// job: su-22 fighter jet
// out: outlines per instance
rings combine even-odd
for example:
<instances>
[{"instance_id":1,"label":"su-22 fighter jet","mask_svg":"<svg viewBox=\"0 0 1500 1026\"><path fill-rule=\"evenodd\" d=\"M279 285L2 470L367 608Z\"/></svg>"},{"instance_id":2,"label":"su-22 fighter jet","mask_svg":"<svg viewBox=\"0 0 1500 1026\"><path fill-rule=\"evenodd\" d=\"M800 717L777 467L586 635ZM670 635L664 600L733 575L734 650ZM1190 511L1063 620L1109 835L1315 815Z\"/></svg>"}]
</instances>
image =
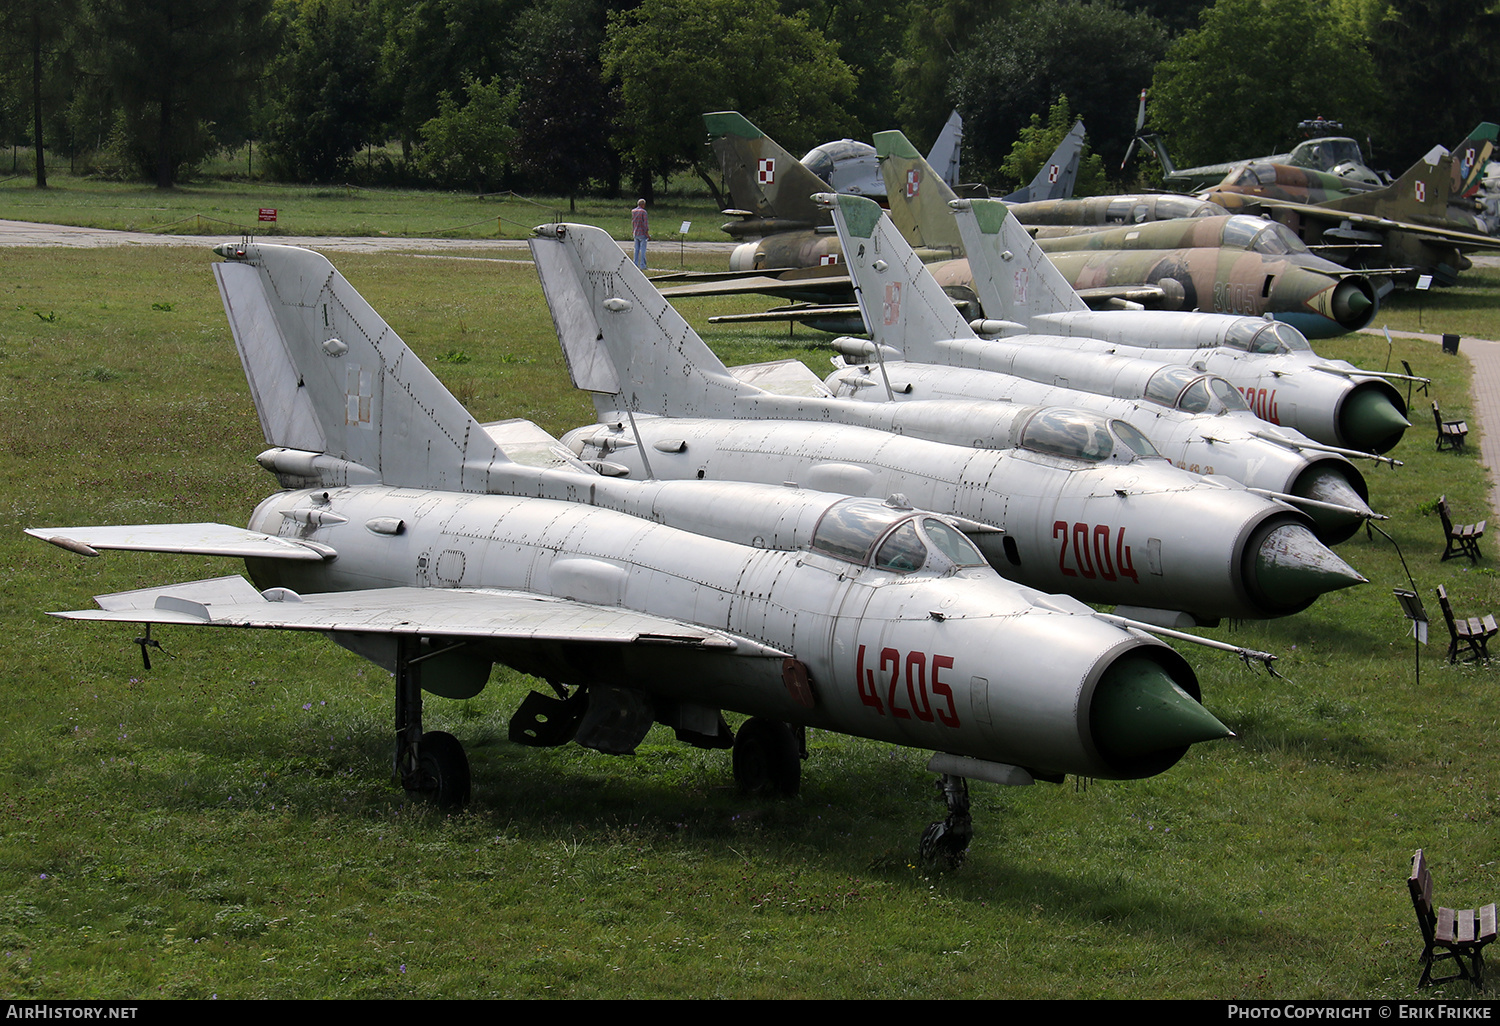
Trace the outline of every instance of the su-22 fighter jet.
<instances>
[{"instance_id":1,"label":"su-22 fighter jet","mask_svg":"<svg viewBox=\"0 0 1500 1026\"><path fill-rule=\"evenodd\" d=\"M1085 225L1126 219L1129 225L1100 231L1098 241L1087 234L1041 243L1048 256L1082 298L1092 306L1131 304L1157 309L1274 316L1292 323L1309 335L1336 335L1366 326L1378 307L1378 292L1364 276L1314 255L1284 228L1250 219L1231 219L1221 208L1185 197L1141 195L1068 202L1092 212L1080 222ZM932 176L922 158L897 131L875 136L884 172L892 185L915 174L925 187L891 195L890 219L918 252L937 250L960 258L965 252L949 204L958 197ZM933 275L955 301L967 302L969 311L980 304L967 261L955 260L931 266ZM1054 225L1081 224L1050 207L1045 216ZM1011 209L1023 224L1036 203ZM1161 219L1175 210L1167 204L1183 205L1180 218ZM1211 225L1208 239L1193 238L1203 225ZM986 310L985 317L1002 317Z\"/></svg>"},{"instance_id":2,"label":"su-22 fighter jet","mask_svg":"<svg viewBox=\"0 0 1500 1026\"><path fill-rule=\"evenodd\" d=\"M478 424L323 256L287 246L222 246L215 274L268 443L258 460L283 486L256 507L247 529L215 524L32 529L29 533L83 556L108 549L241 556L254 583L238 575L97 597L101 608L57 614L78 620L317 631L395 674L396 767L407 792L450 807L469 798L471 767L457 739L422 727L423 692L459 699L479 693L497 662L546 679L563 697L531 696L512 720L512 739L537 746L578 742L606 752L631 752L654 721L669 725L690 745L734 748L735 776L746 789L794 792L800 776L799 729L812 727L930 749L951 813L926 833L925 852L957 862L970 836L965 778L1021 784L1071 773L1124 780L1163 772L1196 742L1230 734L1202 705L1193 671L1176 652L1077 603L1001 580L953 524L902 505L785 488L727 483L613 481L582 466L540 429L524 422ZM753 716L732 734L721 709ZM596 315L579 310L579 329Z\"/></svg>"},{"instance_id":3,"label":"su-22 fighter jet","mask_svg":"<svg viewBox=\"0 0 1500 1026\"><path fill-rule=\"evenodd\" d=\"M792 481L866 497L901 492L917 504L954 515L995 568L1014 581L1117 607L1122 615L1168 626L1279 616L1306 608L1318 595L1365 580L1317 540L1303 514L1227 480L1211 480L1173 467L1130 425L1091 411L988 401L870 402L833 398L804 367L800 387L773 392L733 375L600 229L580 225L548 225L537 229L532 250L575 385L593 393L603 423L571 432L566 439L575 450L617 473L688 480Z\"/></svg>"}]
</instances>

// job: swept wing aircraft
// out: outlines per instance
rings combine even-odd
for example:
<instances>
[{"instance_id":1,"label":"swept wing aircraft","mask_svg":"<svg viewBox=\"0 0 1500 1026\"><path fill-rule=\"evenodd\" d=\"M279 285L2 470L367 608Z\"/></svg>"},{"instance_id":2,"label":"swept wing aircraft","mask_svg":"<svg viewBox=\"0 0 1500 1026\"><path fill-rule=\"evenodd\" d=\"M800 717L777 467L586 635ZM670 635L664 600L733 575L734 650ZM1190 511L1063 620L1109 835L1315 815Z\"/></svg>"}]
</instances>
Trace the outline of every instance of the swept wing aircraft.
<instances>
[{"instance_id":1,"label":"swept wing aircraft","mask_svg":"<svg viewBox=\"0 0 1500 1026\"><path fill-rule=\"evenodd\" d=\"M796 481L831 490L876 496L898 490L918 504L951 512L974 527L974 537L991 564L1012 579L1091 601L1128 607L1127 615L1180 624L1179 612L1202 624L1226 617L1278 616L1304 608L1320 594L1364 580L1314 538L1303 515L1227 481L1211 481L1172 467L1130 426L1089 411L986 401L875 403L829 397L809 372L813 387L775 394L732 375L601 230L576 224L539 227L531 244L575 384L592 393L603 423L571 433L568 439L581 454L613 462L630 473L697 480Z\"/></svg>"},{"instance_id":2,"label":"swept wing aircraft","mask_svg":"<svg viewBox=\"0 0 1500 1026\"><path fill-rule=\"evenodd\" d=\"M1101 237L1095 249L1087 231L1059 241L1059 247L1079 247L1077 251L1048 254L1079 294L1092 306L1132 303L1157 309L1260 315L1266 313L1291 322L1309 335L1334 335L1366 326L1378 307L1378 294L1367 278L1306 252L1293 252L1292 243L1271 229L1261 250L1252 247L1268 226L1258 225L1254 231L1230 232L1230 243L1242 233L1244 246L1223 246L1226 211L1207 204L1190 218L1138 223L1098 232ZM891 196L890 218L912 246L963 255L963 243L949 205L956 197L940 185ZM931 179L920 156L896 132L877 135L877 149L890 155L882 166L890 181L915 173L921 182ZM953 298L979 306L968 264L962 260L932 267L933 274ZM1199 221L1209 223L1208 234L1218 233L1221 244L1141 247L1163 232L1194 243ZM1161 213L1164 201L1194 202L1180 196L1098 198L1121 205L1121 212L1149 203L1152 213Z\"/></svg>"},{"instance_id":3,"label":"swept wing aircraft","mask_svg":"<svg viewBox=\"0 0 1500 1026\"><path fill-rule=\"evenodd\" d=\"M949 803L949 817L924 834L924 853L960 860L970 833L965 778L1022 784L1072 773L1109 778L1140 778L1169 769L1192 743L1229 734L1199 703L1193 671L1171 648L1073 602L1003 581L952 523L901 504L749 484L615 480L586 469L532 424L478 424L323 256L289 246L224 246L215 273L270 448L257 459L283 486L257 507L247 529L215 524L32 529L28 533L85 556L109 549L241 556L254 583L236 576L99 596L100 609L57 614L78 620L317 631L395 674L397 768L407 792L453 806L469 798L470 766L457 739L422 727L423 692L461 699L479 693L496 661L550 681L560 698L532 693L511 722L511 739L536 746L578 742L610 753L631 751L655 721L699 747L734 747L735 776L745 789L794 792L799 784L799 728L821 728L930 749ZM593 308L572 311L569 331L592 331ZM732 733L720 710L748 712L753 718Z\"/></svg>"},{"instance_id":4,"label":"swept wing aircraft","mask_svg":"<svg viewBox=\"0 0 1500 1026\"><path fill-rule=\"evenodd\" d=\"M819 145L803 156L800 162L815 174L834 192L885 199L886 187L878 165L875 149L870 144L850 139L842 139ZM928 155L929 164L938 169L949 186L957 184L960 165L960 149L963 132L961 115L954 109ZM1076 127L1081 136L1081 122ZM1076 179L1076 163L1072 173ZM1053 171L1054 180L1060 171ZM1037 177L1045 178L1045 172Z\"/></svg>"},{"instance_id":5,"label":"swept wing aircraft","mask_svg":"<svg viewBox=\"0 0 1500 1026\"><path fill-rule=\"evenodd\" d=\"M1269 162L1252 161L1234 167L1219 183L1196 194L1236 212L1263 215L1284 224L1311 247L1349 266L1391 268L1399 284L1414 285L1421 275L1431 274L1437 285L1454 285L1460 271L1468 267L1467 252L1500 250L1500 240L1488 235L1480 206L1474 199L1482 170L1494 150L1500 127L1484 122L1460 145L1456 156L1440 146L1433 148L1394 182L1384 187L1348 189L1344 180L1317 171Z\"/></svg>"},{"instance_id":6,"label":"swept wing aircraft","mask_svg":"<svg viewBox=\"0 0 1500 1026\"><path fill-rule=\"evenodd\" d=\"M999 317L974 324L985 335L1041 334L1071 337L1054 339L1050 344L1188 365L1200 371L1222 375L1240 390L1252 410L1264 420L1296 429L1320 444L1382 454L1398 444L1408 424L1405 400L1391 382L1405 376L1362 370L1347 362L1325 359L1312 350L1305 337L1288 323L1257 318L1185 311L1090 310L1026 231L1002 205L983 200L959 200L953 204L966 249L971 253L972 285L989 310L1000 310Z\"/></svg>"},{"instance_id":7,"label":"swept wing aircraft","mask_svg":"<svg viewBox=\"0 0 1500 1026\"><path fill-rule=\"evenodd\" d=\"M877 402L962 399L1082 406L1127 422L1152 439L1157 448L1180 467L1197 473L1218 474L1306 509L1324 541L1345 541L1371 514L1364 478L1347 459L1291 431L1273 432L1251 412L1234 386L1223 378L1159 361L1053 347L1049 336L1021 335L1001 340L981 339L951 306L937 284L886 217L859 197L829 197L873 340L839 339L833 345L855 359L825 381L833 393ZM893 296L876 309L871 296Z\"/></svg>"}]
</instances>

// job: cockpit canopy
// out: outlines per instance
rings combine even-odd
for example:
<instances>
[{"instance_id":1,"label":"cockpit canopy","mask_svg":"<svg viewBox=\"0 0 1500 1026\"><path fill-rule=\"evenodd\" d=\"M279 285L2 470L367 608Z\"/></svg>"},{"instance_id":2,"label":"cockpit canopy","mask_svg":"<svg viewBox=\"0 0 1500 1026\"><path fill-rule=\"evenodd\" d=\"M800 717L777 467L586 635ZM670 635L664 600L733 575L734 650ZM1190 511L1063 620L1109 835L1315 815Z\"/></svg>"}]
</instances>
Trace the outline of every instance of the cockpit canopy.
<instances>
[{"instance_id":1,"label":"cockpit canopy","mask_svg":"<svg viewBox=\"0 0 1500 1026\"><path fill-rule=\"evenodd\" d=\"M1279 321L1257 321L1241 320L1232 325L1222 343L1226 347L1263 355L1272 355L1311 351L1310 343L1298 329L1287 323Z\"/></svg>"},{"instance_id":2,"label":"cockpit canopy","mask_svg":"<svg viewBox=\"0 0 1500 1026\"><path fill-rule=\"evenodd\" d=\"M1183 365L1169 365L1152 375L1147 384L1145 397L1150 401L1188 413L1218 413L1247 410L1247 406L1240 392L1227 380L1216 375L1208 375Z\"/></svg>"},{"instance_id":3,"label":"cockpit canopy","mask_svg":"<svg viewBox=\"0 0 1500 1026\"><path fill-rule=\"evenodd\" d=\"M822 144L812 149L801 159L801 163L825 182L830 182L835 169L835 165L863 158L868 159L873 165L876 152L872 145L852 139L841 139Z\"/></svg>"},{"instance_id":4,"label":"cockpit canopy","mask_svg":"<svg viewBox=\"0 0 1500 1026\"><path fill-rule=\"evenodd\" d=\"M1144 434L1126 422L1107 418L1100 414L1085 410L1056 407L1042 409L1029 420L1022 429L1019 447L1032 451L1091 462L1102 462L1113 458L1119 462L1128 462L1138 457L1159 457L1160 453Z\"/></svg>"},{"instance_id":5,"label":"cockpit canopy","mask_svg":"<svg viewBox=\"0 0 1500 1026\"><path fill-rule=\"evenodd\" d=\"M1332 171L1337 165L1346 164L1365 165L1365 160L1361 148L1355 139L1346 137L1323 137L1302 141L1293 149L1286 162L1290 165L1324 171Z\"/></svg>"},{"instance_id":6,"label":"cockpit canopy","mask_svg":"<svg viewBox=\"0 0 1500 1026\"><path fill-rule=\"evenodd\" d=\"M1310 253L1306 244L1284 225L1256 217L1238 215L1225 219L1220 240L1224 246L1243 249L1271 256L1282 256L1291 253Z\"/></svg>"},{"instance_id":7,"label":"cockpit canopy","mask_svg":"<svg viewBox=\"0 0 1500 1026\"><path fill-rule=\"evenodd\" d=\"M920 512L903 505L866 498L850 498L838 502L825 511L814 531L812 550L858 565L901 573L923 570L940 573L964 567L983 566L987 562L970 540L949 523L931 514Z\"/></svg>"}]
</instances>

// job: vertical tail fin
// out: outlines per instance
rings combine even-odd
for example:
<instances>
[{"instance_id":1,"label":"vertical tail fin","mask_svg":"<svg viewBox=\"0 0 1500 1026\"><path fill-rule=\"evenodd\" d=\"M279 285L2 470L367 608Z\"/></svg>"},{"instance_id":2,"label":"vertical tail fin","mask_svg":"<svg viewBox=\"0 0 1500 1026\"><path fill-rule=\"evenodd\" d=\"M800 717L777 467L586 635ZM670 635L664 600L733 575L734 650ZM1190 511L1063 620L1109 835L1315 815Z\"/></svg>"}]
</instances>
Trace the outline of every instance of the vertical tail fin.
<instances>
[{"instance_id":1,"label":"vertical tail fin","mask_svg":"<svg viewBox=\"0 0 1500 1026\"><path fill-rule=\"evenodd\" d=\"M950 115L927 157L927 161L939 174L947 185L954 188L959 182L961 154L961 143L963 136L963 124L961 114L955 109Z\"/></svg>"},{"instance_id":2,"label":"vertical tail fin","mask_svg":"<svg viewBox=\"0 0 1500 1026\"><path fill-rule=\"evenodd\" d=\"M1022 189L1003 198L1007 202L1017 203L1072 198L1080 165L1086 131L1082 121L1078 119L1030 183Z\"/></svg>"},{"instance_id":3,"label":"vertical tail fin","mask_svg":"<svg viewBox=\"0 0 1500 1026\"><path fill-rule=\"evenodd\" d=\"M1381 216L1399 220L1430 223L1445 221L1455 172L1451 169L1452 157L1441 145L1434 147L1387 187L1344 197L1321 204L1327 208Z\"/></svg>"},{"instance_id":4,"label":"vertical tail fin","mask_svg":"<svg viewBox=\"0 0 1500 1026\"><path fill-rule=\"evenodd\" d=\"M395 486L486 492L489 471L509 461L485 431L325 257L308 250L285 246L253 244L218 248L227 259L213 268L267 441L274 446L332 457L349 483L379 481Z\"/></svg>"},{"instance_id":5,"label":"vertical tail fin","mask_svg":"<svg viewBox=\"0 0 1500 1026\"><path fill-rule=\"evenodd\" d=\"M763 390L737 380L604 230L576 223L536 227L529 245L575 387L592 393L600 415L628 411L672 416L731 417L735 397L760 394Z\"/></svg>"},{"instance_id":6,"label":"vertical tail fin","mask_svg":"<svg viewBox=\"0 0 1500 1026\"><path fill-rule=\"evenodd\" d=\"M828 224L827 214L811 202L810 196L827 188L826 184L796 158L736 111L705 113L703 119L714 149L720 160L726 185L733 203L739 212L753 216L757 221L778 222L777 230Z\"/></svg>"},{"instance_id":7,"label":"vertical tail fin","mask_svg":"<svg viewBox=\"0 0 1500 1026\"><path fill-rule=\"evenodd\" d=\"M975 290L988 318L1009 320L1028 325L1038 315L1087 309L1081 298L1002 201L976 199L955 201L952 205L969 260Z\"/></svg>"},{"instance_id":8,"label":"vertical tail fin","mask_svg":"<svg viewBox=\"0 0 1500 1026\"><path fill-rule=\"evenodd\" d=\"M965 318L877 204L863 197L823 194L819 201L830 205L861 310L875 343L902 351L907 359L920 362L933 359L931 342L975 337Z\"/></svg>"},{"instance_id":9,"label":"vertical tail fin","mask_svg":"<svg viewBox=\"0 0 1500 1026\"><path fill-rule=\"evenodd\" d=\"M886 186L891 220L911 246L929 250L946 251L956 256L962 255L962 244L946 204L957 196L900 131L875 133L874 142Z\"/></svg>"},{"instance_id":10,"label":"vertical tail fin","mask_svg":"<svg viewBox=\"0 0 1500 1026\"><path fill-rule=\"evenodd\" d=\"M1500 126L1486 122L1481 124L1462 142L1452 152L1452 180L1450 192L1450 200L1472 199L1477 193L1488 163L1495 153L1497 136L1500 132Z\"/></svg>"}]
</instances>

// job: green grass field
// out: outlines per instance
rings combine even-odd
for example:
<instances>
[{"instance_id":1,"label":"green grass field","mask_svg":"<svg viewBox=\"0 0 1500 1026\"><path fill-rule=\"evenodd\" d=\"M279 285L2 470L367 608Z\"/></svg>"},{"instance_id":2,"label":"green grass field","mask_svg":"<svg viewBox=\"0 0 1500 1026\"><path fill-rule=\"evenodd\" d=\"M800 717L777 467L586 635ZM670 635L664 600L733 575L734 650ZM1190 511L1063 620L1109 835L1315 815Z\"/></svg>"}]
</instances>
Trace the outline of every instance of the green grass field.
<instances>
[{"instance_id":1,"label":"green grass field","mask_svg":"<svg viewBox=\"0 0 1500 1026\"><path fill-rule=\"evenodd\" d=\"M253 461L265 446L209 270L211 254L179 250L0 250L0 692L6 700L0 743L0 991L11 997L959 997L1414 998L1421 945L1403 883L1413 848L1426 848L1442 903L1466 905L1500 898L1500 759L1492 742L1500 712L1493 670L1445 663L1441 621L1413 682L1413 646L1390 590L1407 582L1394 548L1377 534L1339 547L1372 584L1326 597L1302 615L1204 633L1281 655L1276 678L1221 654L1178 645L1199 672L1206 704L1240 736L1193 749L1175 769L1143 782L1078 781L1020 789L974 785L976 842L962 871L941 875L914 863L917 837L942 808L921 752L815 732L799 798L761 804L735 794L727 755L682 747L659 727L632 759L511 745L505 725L529 683L501 669L483 694L465 703L429 698L426 724L463 739L474 767L474 804L459 816L408 805L390 780L391 678L320 638L159 628L163 649L144 672L131 628L61 623L43 611L87 606L93 594L241 571L234 562L115 553L88 561L22 536L25 527L115 522L238 521L276 485ZM592 418L588 402L570 387L533 270L517 262L336 255L339 268L482 420L521 415L556 433ZM1365 473L1434 617L1437 583L1467 612L1500 609L1500 582L1490 564L1440 563L1441 530L1430 504L1445 491L1461 519L1484 518L1488 481L1468 400L1468 365L1428 343L1396 340L1390 355L1434 379L1433 396L1474 428L1466 454L1436 453L1422 417L1395 453L1407 466ZM701 319L731 303L684 307L729 364L794 355L823 372L828 358L805 329L706 330ZM1425 330L1485 334L1500 275L1489 271L1420 311ZM1362 336L1317 344L1324 355L1385 367L1386 342ZM1468 984L1447 984L1437 995L1475 997ZM1390 323L1417 313L1397 302Z\"/></svg>"}]
</instances>

